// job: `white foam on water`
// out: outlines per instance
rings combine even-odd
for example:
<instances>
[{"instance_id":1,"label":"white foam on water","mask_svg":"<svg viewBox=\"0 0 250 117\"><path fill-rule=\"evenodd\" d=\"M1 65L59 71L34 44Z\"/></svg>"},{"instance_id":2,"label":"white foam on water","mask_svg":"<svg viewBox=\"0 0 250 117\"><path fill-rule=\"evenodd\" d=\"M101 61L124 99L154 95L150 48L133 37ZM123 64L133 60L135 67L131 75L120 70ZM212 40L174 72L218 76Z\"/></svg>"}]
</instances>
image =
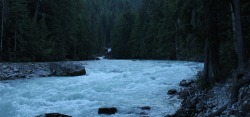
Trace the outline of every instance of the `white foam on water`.
<instances>
[{"instance_id":1,"label":"white foam on water","mask_svg":"<svg viewBox=\"0 0 250 117\"><path fill-rule=\"evenodd\" d=\"M108 48L108 52L111 52L112 50L112 48Z\"/></svg>"},{"instance_id":2,"label":"white foam on water","mask_svg":"<svg viewBox=\"0 0 250 117\"><path fill-rule=\"evenodd\" d=\"M203 64L192 62L168 61L143 61L121 60L102 60L98 61L87 61L81 62L87 65L86 66L87 76L69 77L60 77L38 78L10 81L4 81L0 82L0 117L33 117L45 113L60 113L70 115L74 117L107 117L104 115L98 115L98 108L103 107L115 107L118 109L118 113L110 117L138 117L143 112L153 117L161 117L165 115L174 113L179 108L181 100L180 100L175 96L171 96L167 95L167 90L173 88L180 89L178 85L181 80L194 78L194 73L202 68ZM144 106L150 106L151 110L147 111L139 109Z\"/></svg>"}]
</instances>

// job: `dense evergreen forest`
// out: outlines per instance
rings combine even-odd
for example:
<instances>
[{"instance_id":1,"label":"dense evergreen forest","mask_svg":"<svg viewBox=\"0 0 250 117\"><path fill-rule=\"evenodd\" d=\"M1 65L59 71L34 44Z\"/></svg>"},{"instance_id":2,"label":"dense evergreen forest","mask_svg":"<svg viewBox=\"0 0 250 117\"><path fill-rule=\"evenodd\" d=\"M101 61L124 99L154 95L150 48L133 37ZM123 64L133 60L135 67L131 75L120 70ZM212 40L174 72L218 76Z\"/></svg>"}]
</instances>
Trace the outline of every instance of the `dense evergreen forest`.
<instances>
[{"instance_id":1,"label":"dense evergreen forest","mask_svg":"<svg viewBox=\"0 0 250 117\"><path fill-rule=\"evenodd\" d=\"M105 48L110 46L111 30L112 32L117 17L126 10L131 9L131 11L135 11L139 6L139 0L2 0L1 5L1 47L1 60L6 61L44 61L67 60L80 60L91 59L91 56L102 52Z\"/></svg>"},{"instance_id":2,"label":"dense evergreen forest","mask_svg":"<svg viewBox=\"0 0 250 117\"><path fill-rule=\"evenodd\" d=\"M1 5L2 10L1 15L1 60L6 61L44 61L67 60L82 60L91 59L93 56L104 52L105 48L112 47L113 58L126 59L132 58L137 59L181 59L204 60L204 56L205 43L207 38L217 38L219 46L222 62L236 63L236 53L234 47L234 41L232 11L233 7L230 1L225 0L217 1L213 9L208 10L214 12L211 16L206 10L207 4L205 0L191 0L187 1L181 0L69 0L2 0ZM242 31L245 39L249 39L249 2L246 0L241 0ZM212 33L207 31L209 27L205 27L210 17L216 18L216 26ZM245 49L249 50L249 47Z\"/></svg>"},{"instance_id":3,"label":"dense evergreen forest","mask_svg":"<svg viewBox=\"0 0 250 117\"><path fill-rule=\"evenodd\" d=\"M2 10L1 15L1 61L47 61L70 60L85 60L90 59L101 53L105 53L106 48L112 47L112 57L118 59L146 59L197 60L201 61L205 60L206 66L210 66L204 68L209 72L214 72L213 76L216 76L218 69L223 68L222 71L229 71L239 65L243 67L246 63L249 50L250 36L250 2L246 0L237 1L219 0L2 0L1 5Z\"/></svg>"}]
</instances>

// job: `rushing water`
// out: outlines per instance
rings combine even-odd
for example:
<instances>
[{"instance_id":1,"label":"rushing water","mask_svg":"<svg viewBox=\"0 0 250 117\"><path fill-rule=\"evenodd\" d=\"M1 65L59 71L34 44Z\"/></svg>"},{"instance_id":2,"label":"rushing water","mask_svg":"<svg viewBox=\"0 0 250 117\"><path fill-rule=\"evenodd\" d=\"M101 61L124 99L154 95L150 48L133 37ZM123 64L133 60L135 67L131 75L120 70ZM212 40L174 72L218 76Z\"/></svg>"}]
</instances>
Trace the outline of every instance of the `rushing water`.
<instances>
[{"instance_id":1,"label":"rushing water","mask_svg":"<svg viewBox=\"0 0 250 117\"><path fill-rule=\"evenodd\" d=\"M116 117L136 117L140 115L140 113L146 113L150 116L155 117L161 117L168 114L174 113L180 105L180 100L175 96L171 96L167 95L168 89L174 88L179 89L178 84L180 80L193 78L196 71L202 69L202 64L193 62L167 61L143 61L121 60L101 60L99 61L83 61L86 67L87 75L85 76L71 77L60 77L38 78L10 81L4 81L0 82L0 117L33 117L45 113L52 113L54 112L71 115L74 117L100 117L97 113L99 107L115 107L118 109L118 113L111 116ZM144 111L138 107L150 106L152 110Z\"/></svg>"}]
</instances>

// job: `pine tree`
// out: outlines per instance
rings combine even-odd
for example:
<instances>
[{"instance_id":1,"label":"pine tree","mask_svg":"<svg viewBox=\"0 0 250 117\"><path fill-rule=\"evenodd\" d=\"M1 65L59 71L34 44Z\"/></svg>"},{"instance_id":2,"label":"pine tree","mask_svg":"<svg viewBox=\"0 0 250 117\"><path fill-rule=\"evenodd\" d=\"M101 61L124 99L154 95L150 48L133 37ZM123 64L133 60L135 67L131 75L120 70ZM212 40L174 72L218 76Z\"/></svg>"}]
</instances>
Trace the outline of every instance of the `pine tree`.
<instances>
[{"instance_id":1,"label":"pine tree","mask_svg":"<svg viewBox=\"0 0 250 117\"><path fill-rule=\"evenodd\" d=\"M134 18L135 18L134 14L128 11L128 12L123 13L120 17L116 26L115 31L113 37L112 44L112 48L113 56L116 58L130 58L131 56L130 49L131 49L130 45L130 41L132 30L132 28L134 24Z\"/></svg>"}]
</instances>

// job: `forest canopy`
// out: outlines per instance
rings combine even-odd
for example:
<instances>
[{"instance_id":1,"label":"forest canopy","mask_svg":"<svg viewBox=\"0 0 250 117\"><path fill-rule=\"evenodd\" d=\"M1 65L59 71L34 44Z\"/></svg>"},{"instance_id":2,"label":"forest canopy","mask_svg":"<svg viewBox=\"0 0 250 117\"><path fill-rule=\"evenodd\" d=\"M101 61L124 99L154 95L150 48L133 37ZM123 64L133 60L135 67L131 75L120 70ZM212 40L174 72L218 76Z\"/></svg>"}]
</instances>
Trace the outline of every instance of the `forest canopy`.
<instances>
[{"instance_id":1,"label":"forest canopy","mask_svg":"<svg viewBox=\"0 0 250 117\"><path fill-rule=\"evenodd\" d=\"M154 59L189 60L204 61L205 55L206 39L211 37L219 39L218 44L219 54L221 63L226 66L231 63L227 68L235 67L237 64L237 57L234 45L234 39L232 13L232 6L230 1L226 0L217 1L209 11L215 11L210 16L206 9L208 8L206 0L2 0L1 4L1 42L0 46L1 52L1 61L47 61L70 60L86 60L91 59L101 53L105 53L107 48L112 48L112 57L119 59ZM249 25L250 3L246 0L241 0L242 31L247 45L249 42ZM208 17L217 17L215 33L209 33L206 26L208 22ZM247 53L250 47L245 46Z\"/></svg>"},{"instance_id":2,"label":"forest canopy","mask_svg":"<svg viewBox=\"0 0 250 117\"><path fill-rule=\"evenodd\" d=\"M111 32L118 16L127 9L131 9L133 11L139 7L139 0L2 0L1 5L2 10L1 15L1 61L41 61L76 60L83 60L90 59L94 55L103 52L105 48L110 46Z\"/></svg>"}]
</instances>

